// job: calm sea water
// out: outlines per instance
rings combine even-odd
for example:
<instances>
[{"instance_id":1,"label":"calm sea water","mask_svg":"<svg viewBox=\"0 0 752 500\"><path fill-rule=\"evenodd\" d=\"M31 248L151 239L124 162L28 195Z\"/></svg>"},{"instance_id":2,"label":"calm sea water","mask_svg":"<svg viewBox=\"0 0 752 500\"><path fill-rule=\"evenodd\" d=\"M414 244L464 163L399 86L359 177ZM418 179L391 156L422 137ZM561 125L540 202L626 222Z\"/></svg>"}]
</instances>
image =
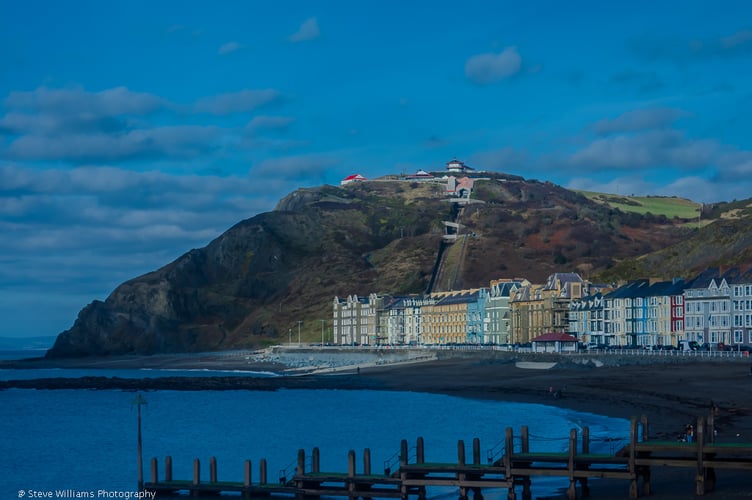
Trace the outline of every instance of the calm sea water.
<instances>
[{"instance_id":1,"label":"calm sea water","mask_svg":"<svg viewBox=\"0 0 752 500\"><path fill-rule=\"evenodd\" d=\"M142 420L145 480L149 479L149 458L158 456L161 475L165 456L173 457L174 478L191 478L193 458L202 460L202 474L207 480L209 457L217 457L220 480L243 480L243 460L252 460L254 477L258 479L258 464L261 457L268 461L269 481L277 481L282 470L293 471L298 449L320 448L322 469L347 471L347 450L354 450L360 461L364 449L370 447L374 471L398 452L401 438L413 446L420 435L424 438L426 461L455 461L458 439L464 440L470 458L473 438L480 437L482 454L502 442L505 428L511 426L518 435L520 426L528 424L534 449L565 450L570 427L590 426L592 438L627 438L628 421L537 405L482 401L432 394L379 391L283 390L278 391L158 391L142 393L148 403L142 407ZM0 391L0 471L0 498L18 498L19 492L51 491L56 499L58 490L123 492L135 490L137 475L137 411L133 403L136 393L120 391L74 390L12 390ZM546 494L567 485L559 480L534 480L534 495ZM483 493L487 499L505 498L505 491ZM432 496L456 497L456 491L432 491ZM602 449L609 450L618 445L610 442ZM34 373L24 370L27 377Z\"/></svg>"}]
</instances>

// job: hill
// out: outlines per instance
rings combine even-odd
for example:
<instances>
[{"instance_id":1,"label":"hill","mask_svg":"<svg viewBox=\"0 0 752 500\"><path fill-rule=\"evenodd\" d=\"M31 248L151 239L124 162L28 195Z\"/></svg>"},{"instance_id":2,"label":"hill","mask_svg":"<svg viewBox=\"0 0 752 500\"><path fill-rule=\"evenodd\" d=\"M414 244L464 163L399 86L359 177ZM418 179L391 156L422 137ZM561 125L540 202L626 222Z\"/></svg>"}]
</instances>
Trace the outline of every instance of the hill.
<instances>
[{"instance_id":1,"label":"hill","mask_svg":"<svg viewBox=\"0 0 752 500\"><path fill-rule=\"evenodd\" d=\"M466 204L448 200L444 184L383 179L339 187L327 186L298 190L280 200L275 210L240 222L203 248L190 251L163 268L126 282L116 288L105 301L95 301L83 308L72 328L59 335L48 357L138 353L194 352L259 346L284 341L300 327L304 338L319 339L323 325L330 316L333 297L375 292L402 294L486 286L491 279L520 276L539 282L556 271L578 271L586 277L614 276L639 269L657 271L664 256L657 252L705 241L684 218L622 211L551 183L498 174L476 180L472 197ZM692 262L701 268L701 258Z\"/></svg>"}]
</instances>

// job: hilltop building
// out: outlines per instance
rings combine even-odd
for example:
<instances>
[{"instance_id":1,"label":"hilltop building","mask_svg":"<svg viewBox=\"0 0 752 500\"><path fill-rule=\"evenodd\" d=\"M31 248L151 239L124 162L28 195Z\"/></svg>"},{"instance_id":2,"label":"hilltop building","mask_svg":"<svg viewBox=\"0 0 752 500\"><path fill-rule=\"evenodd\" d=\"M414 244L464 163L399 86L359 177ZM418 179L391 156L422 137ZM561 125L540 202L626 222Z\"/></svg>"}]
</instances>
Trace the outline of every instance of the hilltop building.
<instances>
[{"instance_id":1,"label":"hilltop building","mask_svg":"<svg viewBox=\"0 0 752 500\"><path fill-rule=\"evenodd\" d=\"M416 181L427 181L434 180L435 176L423 170L418 170L416 173L405 176L407 180Z\"/></svg>"},{"instance_id":2,"label":"hilltop building","mask_svg":"<svg viewBox=\"0 0 752 500\"><path fill-rule=\"evenodd\" d=\"M457 178L453 176L448 176L447 181L446 190L447 194L453 196L461 198L469 198L469 197L473 190L474 184L474 180L467 177Z\"/></svg>"},{"instance_id":3,"label":"hilltop building","mask_svg":"<svg viewBox=\"0 0 752 500\"><path fill-rule=\"evenodd\" d=\"M342 180L340 181L340 185L343 186L355 182L362 182L367 180L368 179L360 174L353 174L346 177Z\"/></svg>"},{"instance_id":4,"label":"hilltop building","mask_svg":"<svg viewBox=\"0 0 752 500\"><path fill-rule=\"evenodd\" d=\"M453 173L468 173L473 171L474 169L466 165L462 162L455 158L446 163L446 171Z\"/></svg>"}]
</instances>

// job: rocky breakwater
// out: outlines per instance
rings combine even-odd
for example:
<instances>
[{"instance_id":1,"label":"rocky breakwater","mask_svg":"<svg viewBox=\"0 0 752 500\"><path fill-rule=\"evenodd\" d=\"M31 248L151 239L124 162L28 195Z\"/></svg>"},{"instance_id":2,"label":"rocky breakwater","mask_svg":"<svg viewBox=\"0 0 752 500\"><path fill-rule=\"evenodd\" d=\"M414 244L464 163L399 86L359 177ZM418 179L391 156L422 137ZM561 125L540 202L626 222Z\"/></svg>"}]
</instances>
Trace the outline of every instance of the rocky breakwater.
<instances>
[{"instance_id":1,"label":"rocky breakwater","mask_svg":"<svg viewBox=\"0 0 752 500\"><path fill-rule=\"evenodd\" d=\"M317 347L275 346L262 351L258 351L251 356L249 360L254 363L269 363L286 366L288 371L309 372L314 371L318 372L337 371L400 363L422 362L436 359L436 351L427 349L407 349L377 348Z\"/></svg>"}]
</instances>

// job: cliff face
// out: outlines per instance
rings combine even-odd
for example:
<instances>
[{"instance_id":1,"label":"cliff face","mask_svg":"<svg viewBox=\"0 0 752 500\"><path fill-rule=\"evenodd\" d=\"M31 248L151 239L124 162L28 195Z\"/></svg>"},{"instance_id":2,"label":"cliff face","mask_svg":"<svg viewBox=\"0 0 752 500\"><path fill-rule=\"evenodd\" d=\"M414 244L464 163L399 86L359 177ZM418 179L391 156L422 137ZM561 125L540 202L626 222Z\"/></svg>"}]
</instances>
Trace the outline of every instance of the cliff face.
<instances>
[{"instance_id":1,"label":"cliff face","mask_svg":"<svg viewBox=\"0 0 752 500\"><path fill-rule=\"evenodd\" d=\"M650 252L687 239L688 235L679 222L620 213L554 185L513 178L496 178L476 183L475 203L462 208L446 201L443 186L437 184L377 181L340 188L328 186L297 191L282 199L275 210L238 223L204 248L192 250L165 267L119 285L104 302L96 301L82 309L74 325L59 336L48 357L140 353L191 352L249 347L287 339L303 320L303 333L317 339L322 320L330 319L332 297L374 292L399 294L424 292L431 278L444 231L443 220L458 221L462 238L443 254L434 290L486 286L490 279L521 276L540 281L553 271L578 271L587 274L608 268L620 260Z\"/></svg>"}]
</instances>

